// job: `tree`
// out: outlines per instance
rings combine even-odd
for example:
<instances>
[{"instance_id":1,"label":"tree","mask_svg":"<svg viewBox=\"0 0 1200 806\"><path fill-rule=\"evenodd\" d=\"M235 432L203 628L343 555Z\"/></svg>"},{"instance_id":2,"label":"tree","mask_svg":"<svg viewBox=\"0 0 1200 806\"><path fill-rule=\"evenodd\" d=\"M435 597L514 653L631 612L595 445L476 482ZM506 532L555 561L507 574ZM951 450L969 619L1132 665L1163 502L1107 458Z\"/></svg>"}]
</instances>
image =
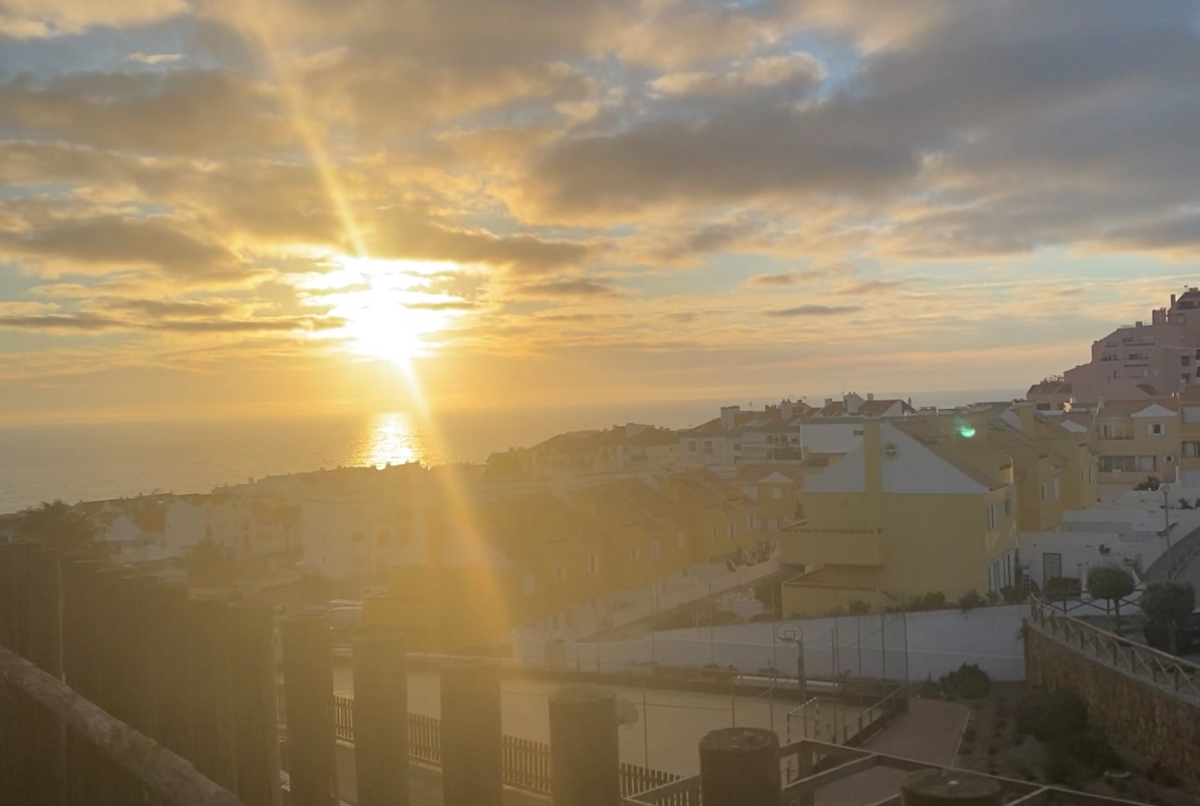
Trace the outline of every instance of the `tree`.
<instances>
[{"instance_id":1,"label":"tree","mask_svg":"<svg viewBox=\"0 0 1200 806\"><path fill-rule=\"evenodd\" d=\"M226 581L228 569L228 563L216 541L210 537L205 537L196 544L189 553L185 561L190 582L197 585L206 584L219 585Z\"/></svg>"},{"instance_id":2,"label":"tree","mask_svg":"<svg viewBox=\"0 0 1200 806\"><path fill-rule=\"evenodd\" d=\"M1177 653L1176 636L1178 622L1192 613L1195 606L1195 590L1191 584L1168 581L1161 581L1150 584L1143 594L1139 603L1143 612L1152 624L1165 626L1168 636L1170 651L1173 655Z\"/></svg>"},{"instance_id":3,"label":"tree","mask_svg":"<svg viewBox=\"0 0 1200 806\"><path fill-rule=\"evenodd\" d=\"M1131 594L1136 589L1136 583L1132 575L1128 571L1114 563L1105 563L1089 568L1087 576L1087 589L1094 597L1114 602L1116 621L1116 631L1118 635L1122 634L1120 615L1120 607L1121 599Z\"/></svg>"},{"instance_id":4,"label":"tree","mask_svg":"<svg viewBox=\"0 0 1200 806\"><path fill-rule=\"evenodd\" d=\"M53 502L43 502L39 507L29 508L20 513L15 525L17 535L63 552L76 551L86 548L95 537L98 530L95 523L86 515L76 510L60 499Z\"/></svg>"}]
</instances>

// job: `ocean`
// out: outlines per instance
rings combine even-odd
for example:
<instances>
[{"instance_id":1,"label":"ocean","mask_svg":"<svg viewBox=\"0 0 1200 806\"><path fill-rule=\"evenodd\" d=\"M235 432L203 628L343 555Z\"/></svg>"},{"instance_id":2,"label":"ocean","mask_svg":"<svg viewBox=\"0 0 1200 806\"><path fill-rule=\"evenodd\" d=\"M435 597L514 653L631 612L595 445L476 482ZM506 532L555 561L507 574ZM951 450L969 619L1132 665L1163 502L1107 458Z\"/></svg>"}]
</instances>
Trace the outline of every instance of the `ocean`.
<instances>
[{"instance_id":1,"label":"ocean","mask_svg":"<svg viewBox=\"0 0 1200 806\"><path fill-rule=\"evenodd\" d=\"M152 492L193 493L266 476L347 466L378 466L416 460L428 464L484 461L490 453L516 446L529 446L562 431L607 427L629 421L679 428L695 425L717 416L720 405L749 405L749 401L697 400L511 410L445 411L430 421L408 412L326 416L196 420L115 421L27 426L0 426L0 513L16 511L54 498L74 502L133 496ZM978 400L1005 400L1022 395L1019 389L911 393L915 405L951 406ZM817 403L825 396L809 396L809 403ZM878 397L910 395L880 393ZM755 409L767 401L754 401Z\"/></svg>"}]
</instances>

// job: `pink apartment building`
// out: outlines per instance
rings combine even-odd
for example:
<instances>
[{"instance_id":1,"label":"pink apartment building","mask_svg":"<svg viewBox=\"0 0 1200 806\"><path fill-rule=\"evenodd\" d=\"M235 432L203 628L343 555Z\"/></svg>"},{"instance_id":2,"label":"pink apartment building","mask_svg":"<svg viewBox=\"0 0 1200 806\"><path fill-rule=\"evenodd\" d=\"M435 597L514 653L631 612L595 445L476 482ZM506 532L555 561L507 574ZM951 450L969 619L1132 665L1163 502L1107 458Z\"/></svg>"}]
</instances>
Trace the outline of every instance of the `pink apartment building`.
<instances>
[{"instance_id":1,"label":"pink apartment building","mask_svg":"<svg viewBox=\"0 0 1200 806\"><path fill-rule=\"evenodd\" d=\"M1140 321L1131 326L1122 326L1104 338L1093 342L1091 361L1064 372L1064 385L1068 385L1073 403L1088 404L1101 400L1133 400L1176 395L1183 386L1200 381L1200 289L1190 288L1177 298L1172 293L1170 307L1152 310L1150 323Z\"/></svg>"}]
</instances>

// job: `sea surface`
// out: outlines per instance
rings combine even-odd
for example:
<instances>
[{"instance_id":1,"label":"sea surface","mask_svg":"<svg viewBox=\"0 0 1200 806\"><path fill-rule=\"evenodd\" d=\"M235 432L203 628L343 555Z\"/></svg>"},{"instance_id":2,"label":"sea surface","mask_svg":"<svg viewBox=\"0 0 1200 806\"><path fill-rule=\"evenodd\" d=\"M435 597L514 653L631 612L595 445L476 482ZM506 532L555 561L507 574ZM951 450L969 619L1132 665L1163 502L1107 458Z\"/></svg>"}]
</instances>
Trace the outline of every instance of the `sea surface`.
<instances>
[{"instance_id":1,"label":"sea surface","mask_svg":"<svg viewBox=\"0 0 1200 806\"><path fill-rule=\"evenodd\" d=\"M378 414L176 421L124 421L0 427L0 513L16 511L47 500L88 501L158 492L193 493L267 476L347 466L375 466L413 461L429 464L484 461L490 453L533 444L563 431L605 427L631 421L676 428L697 425L718 415L720 405L748 405L750 401L697 400L536 409L449 411L428 419L409 412L383 412ZM951 406L978 400L1002 400L1020 396L1021 390L996 389L911 394L915 405ZM810 396L808 402L818 404L824 396ZM910 395L880 393L879 397Z\"/></svg>"}]
</instances>

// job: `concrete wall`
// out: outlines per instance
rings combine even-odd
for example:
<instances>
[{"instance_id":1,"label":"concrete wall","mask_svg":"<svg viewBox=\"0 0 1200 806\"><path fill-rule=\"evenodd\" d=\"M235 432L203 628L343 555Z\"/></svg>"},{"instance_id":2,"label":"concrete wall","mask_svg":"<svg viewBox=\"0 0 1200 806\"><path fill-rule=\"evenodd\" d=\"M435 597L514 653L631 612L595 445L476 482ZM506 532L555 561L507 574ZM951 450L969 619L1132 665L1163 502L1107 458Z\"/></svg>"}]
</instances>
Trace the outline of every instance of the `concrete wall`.
<instances>
[{"instance_id":1,"label":"concrete wall","mask_svg":"<svg viewBox=\"0 0 1200 806\"><path fill-rule=\"evenodd\" d=\"M657 632L639 640L599 642L570 642L562 649L566 665L587 670L616 671L641 662L698 668L711 663L750 674L772 666L785 675L796 675L796 644L787 637L803 635L806 673L812 677L852 676L918 681L938 677L966 663L976 663L995 680L1016 681L1025 679L1023 646L1018 632L1029 607L1013 605L972 609L871 615L779 622L764 622ZM518 641L516 655L538 664L546 655L542 641Z\"/></svg>"},{"instance_id":2,"label":"concrete wall","mask_svg":"<svg viewBox=\"0 0 1200 806\"><path fill-rule=\"evenodd\" d=\"M1099 662L1045 635L1031 626L1026 643L1027 680L1034 685L1051 690L1061 689L1073 692L1087 704L1091 722L1101 728L1116 746L1148 762L1159 761L1177 774L1200 781L1200 704L1158 688Z\"/></svg>"}]
</instances>

